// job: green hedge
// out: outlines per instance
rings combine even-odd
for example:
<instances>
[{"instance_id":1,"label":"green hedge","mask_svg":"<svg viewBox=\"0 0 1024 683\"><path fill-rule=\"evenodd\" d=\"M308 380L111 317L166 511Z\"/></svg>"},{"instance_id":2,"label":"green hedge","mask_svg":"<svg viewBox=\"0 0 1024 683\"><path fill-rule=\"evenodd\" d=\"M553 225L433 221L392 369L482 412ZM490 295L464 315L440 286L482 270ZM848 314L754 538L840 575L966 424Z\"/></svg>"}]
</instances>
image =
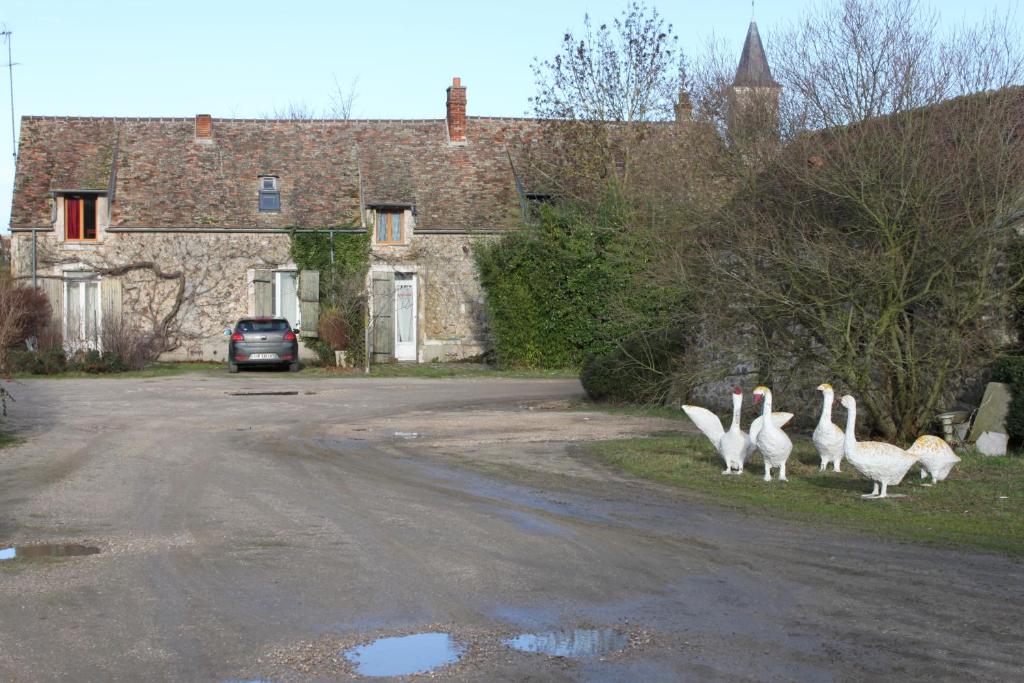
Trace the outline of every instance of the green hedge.
<instances>
[{"instance_id":1,"label":"green hedge","mask_svg":"<svg viewBox=\"0 0 1024 683\"><path fill-rule=\"evenodd\" d=\"M597 211L578 211L566 206L541 206L538 224L505 236L497 242L479 245L475 252L481 283L485 291L496 359L502 366L549 367L579 367L587 356L609 353L636 329L646 329L666 313L667 302L662 290L644 283L641 274L648 257L646 242L630 227L629 212L612 199Z\"/></svg>"}]
</instances>

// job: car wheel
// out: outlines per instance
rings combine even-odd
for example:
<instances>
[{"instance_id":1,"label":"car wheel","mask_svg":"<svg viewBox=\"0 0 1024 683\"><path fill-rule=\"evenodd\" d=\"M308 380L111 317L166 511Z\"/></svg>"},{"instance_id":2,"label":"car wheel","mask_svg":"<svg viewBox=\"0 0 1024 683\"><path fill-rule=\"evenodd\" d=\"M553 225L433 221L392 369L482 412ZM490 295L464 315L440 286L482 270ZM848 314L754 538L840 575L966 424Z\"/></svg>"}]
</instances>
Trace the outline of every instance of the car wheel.
<instances>
[{"instance_id":1,"label":"car wheel","mask_svg":"<svg viewBox=\"0 0 1024 683\"><path fill-rule=\"evenodd\" d=\"M229 373L237 373L239 370L238 364L230 362L229 361L228 368Z\"/></svg>"},{"instance_id":2,"label":"car wheel","mask_svg":"<svg viewBox=\"0 0 1024 683\"><path fill-rule=\"evenodd\" d=\"M289 372L298 372L299 370L299 363L300 362L296 361L295 362L291 362L288 367Z\"/></svg>"}]
</instances>

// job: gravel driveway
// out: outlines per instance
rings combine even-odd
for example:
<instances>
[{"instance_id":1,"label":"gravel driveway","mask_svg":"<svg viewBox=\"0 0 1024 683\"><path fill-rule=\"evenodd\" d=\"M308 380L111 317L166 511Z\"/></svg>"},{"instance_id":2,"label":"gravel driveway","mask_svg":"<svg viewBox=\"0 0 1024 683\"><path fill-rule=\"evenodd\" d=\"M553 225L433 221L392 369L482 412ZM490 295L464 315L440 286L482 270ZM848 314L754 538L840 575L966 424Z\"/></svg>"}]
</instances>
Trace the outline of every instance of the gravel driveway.
<instances>
[{"instance_id":1,"label":"gravel driveway","mask_svg":"<svg viewBox=\"0 0 1024 683\"><path fill-rule=\"evenodd\" d=\"M575 454L578 441L679 429L680 423L564 410L580 392L576 381L308 379L283 372L124 380L32 380L15 385L12 424L27 440L0 452L0 547L69 542L99 548L99 554L69 558L0 560L0 681L108 681L349 680L358 676L341 652L379 637L438 631L453 635L462 659L431 674L442 680L645 681L707 680L1020 679L1024 668L1024 568L1003 557L903 545L717 510L671 490L618 475ZM553 657L509 649L505 641L521 634L609 628L627 638L614 651L595 656Z\"/></svg>"}]
</instances>

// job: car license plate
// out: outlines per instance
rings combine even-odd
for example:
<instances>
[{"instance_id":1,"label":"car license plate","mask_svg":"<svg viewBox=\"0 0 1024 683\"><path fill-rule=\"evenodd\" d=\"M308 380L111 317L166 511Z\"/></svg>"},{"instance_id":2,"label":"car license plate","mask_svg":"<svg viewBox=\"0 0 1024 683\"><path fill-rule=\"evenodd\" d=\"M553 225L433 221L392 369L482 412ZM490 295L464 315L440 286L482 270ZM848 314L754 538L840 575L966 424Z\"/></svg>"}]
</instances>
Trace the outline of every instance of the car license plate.
<instances>
[{"instance_id":1,"label":"car license plate","mask_svg":"<svg viewBox=\"0 0 1024 683\"><path fill-rule=\"evenodd\" d=\"M278 359L278 354L274 353L257 353L249 355L251 360L273 360Z\"/></svg>"}]
</instances>

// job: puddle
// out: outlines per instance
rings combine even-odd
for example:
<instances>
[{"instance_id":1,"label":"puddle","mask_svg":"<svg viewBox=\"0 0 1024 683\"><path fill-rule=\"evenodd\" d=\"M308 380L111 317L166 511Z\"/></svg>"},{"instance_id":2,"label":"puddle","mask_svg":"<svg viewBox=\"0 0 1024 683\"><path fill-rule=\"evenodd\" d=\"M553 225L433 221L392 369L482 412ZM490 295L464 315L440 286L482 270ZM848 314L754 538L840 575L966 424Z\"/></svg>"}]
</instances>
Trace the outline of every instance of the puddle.
<instances>
[{"instance_id":1,"label":"puddle","mask_svg":"<svg viewBox=\"0 0 1024 683\"><path fill-rule=\"evenodd\" d=\"M299 391L263 391L259 392L225 392L230 396L289 396L298 395Z\"/></svg>"},{"instance_id":2,"label":"puddle","mask_svg":"<svg viewBox=\"0 0 1024 683\"><path fill-rule=\"evenodd\" d=\"M96 547L73 544L64 544L60 545L35 545L0 548L0 561L19 558L24 559L31 559L53 557L67 557L92 555L100 553L100 549Z\"/></svg>"},{"instance_id":3,"label":"puddle","mask_svg":"<svg viewBox=\"0 0 1024 683\"><path fill-rule=\"evenodd\" d=\"M356 673L366 676L398 676L425 673L456 662L461 658L464 648L455 642L448 633L421 633L408 636L381 638L369 644L357 647L345 652L344 657L355 666Z\"/></svg>"},{"instance_id":4,"label":"puddle","mask_svg":"<svg viewBox=\"0 0 1024 683\"><path fill-rule=\"evenodd\" d=\"M416 432L405 432L397 431L393 433L395 437L403 439L410 440L419 438L420 434Z\"/></svg>"},{"instance_id":5,"label":"puddle","mask_svg":"<svg viewBox=\"0 0 1024 683\"><path fill-rule=\"evenodd\" d=\"M580 658L609 654L626 648L629 643L629 635L610 628L603 629L581 629L522 634L514 638L503 640L504 644L516 650L533 653L539 653L555 657Z\"/></svg>"}]
</instances>

